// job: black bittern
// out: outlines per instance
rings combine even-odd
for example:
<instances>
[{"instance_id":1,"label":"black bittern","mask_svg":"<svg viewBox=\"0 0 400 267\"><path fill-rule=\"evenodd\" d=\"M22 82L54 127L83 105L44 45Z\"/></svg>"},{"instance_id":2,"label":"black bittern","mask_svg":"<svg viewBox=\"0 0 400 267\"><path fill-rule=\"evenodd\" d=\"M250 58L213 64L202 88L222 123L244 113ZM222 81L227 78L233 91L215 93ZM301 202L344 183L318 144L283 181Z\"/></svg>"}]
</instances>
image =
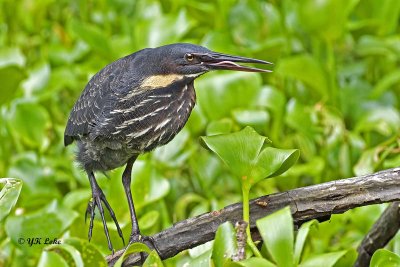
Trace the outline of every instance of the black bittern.
<instances>
[{"instance_id":1,"label":"black bittern","mask_svg":"<svg viewBox=\"0 0 400 267\"><path fill-rule=\"evenodd\" d=\"M114 251L110 238L104 215L104 204L116 226L120 237L124 240L120 227L114 213L103 192L97 183L94 173L96 171L106 172L127 164L122 176L122 181L129 207L132 227L129 242L143 241L145 237L141 236L133 202L130 188L132 166L139 155L152 150L171 141L184 126L187 121L196 101L196 96L194 88L194 79L212 70L231 70L251 72L271 72L268 70L240 65L236 63L251 63L272 64L266 61L218 53L203 47L191 44L180 43L153 48L144 49L120 59L106 66L92 77L71 111L64 134L64 143L66 147L76 139L78 148L77 155L77 160L88 175L93 197L89 202L85 217L90 213L90 222L88 236L89 240L91 239L96 206L100 213L109 249Z\"/></svg>"}]
</instances>

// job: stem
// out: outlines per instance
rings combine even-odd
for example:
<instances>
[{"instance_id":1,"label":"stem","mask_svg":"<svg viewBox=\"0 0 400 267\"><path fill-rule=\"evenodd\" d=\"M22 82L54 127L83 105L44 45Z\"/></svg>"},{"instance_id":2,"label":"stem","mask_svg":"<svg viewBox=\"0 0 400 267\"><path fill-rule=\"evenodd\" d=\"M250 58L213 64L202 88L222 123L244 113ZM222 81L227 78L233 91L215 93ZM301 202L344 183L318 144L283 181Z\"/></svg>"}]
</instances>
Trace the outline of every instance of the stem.
<instances>
[{"instance_id":1,"label":"stem","mask_svg":"<svg viewBox=\"0 0 400 267\"><path fill-rule=\"evenodd\" d=\"M250 222L249 201L249 196L250 186L247 181L243 181L242 185L243 205L243 220L248 223L247 224L246 231L247 239L247 243L253 252L256 257L261 257L262 259L262 256L259 250L258 250L251 237L250 226Z\"/></svg>"}]
</instances>

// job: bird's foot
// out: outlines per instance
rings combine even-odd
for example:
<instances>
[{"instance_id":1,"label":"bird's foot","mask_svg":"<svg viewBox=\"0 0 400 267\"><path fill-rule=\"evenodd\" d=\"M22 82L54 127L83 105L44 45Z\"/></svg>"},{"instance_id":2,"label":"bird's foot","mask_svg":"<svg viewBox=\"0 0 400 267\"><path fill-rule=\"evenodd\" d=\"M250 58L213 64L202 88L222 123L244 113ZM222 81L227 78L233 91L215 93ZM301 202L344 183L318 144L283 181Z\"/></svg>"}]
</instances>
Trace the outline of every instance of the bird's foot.
<instances>
[{"instance_id":1,"label":"bird's foot","mask_svg":"<svg viewBox=\"0 0 400 267\"><path fill-rule=\"evenodd\" d=\"M128 248L130 244L137 243L137 242L145 244L146 246L150 248L150 250L155 250L159 256L160 254L160 253L155 244L153 237L141 235L142 234L139 233L135 234L131 234L129 241ZM147 256L148 255L143 252L140 253L141 259L141 264L143 264Z\"/></svg>"},{"instance_id":2,"label":"bird's foot","mask_svg":"<svg viewBox=\"0 0 400 267\"><path fill-rule=\"evenodd\" d=\"M101 189L98 187L92 189L92 198L89 202L85 214L85 222L90 213L90 223L89 227L88 236L89 241L91 240L93 228L93 223L95 215L95 211L96 207L97 207L101 216L105 234L107 239L108 247L114 254L114 250L110 238L109 233L104 214L103 203L107 209L117 228L118 233L122 240L125 247L125 243L121 229L117 220L114 212Z\"/></svg>"}]
</instances>

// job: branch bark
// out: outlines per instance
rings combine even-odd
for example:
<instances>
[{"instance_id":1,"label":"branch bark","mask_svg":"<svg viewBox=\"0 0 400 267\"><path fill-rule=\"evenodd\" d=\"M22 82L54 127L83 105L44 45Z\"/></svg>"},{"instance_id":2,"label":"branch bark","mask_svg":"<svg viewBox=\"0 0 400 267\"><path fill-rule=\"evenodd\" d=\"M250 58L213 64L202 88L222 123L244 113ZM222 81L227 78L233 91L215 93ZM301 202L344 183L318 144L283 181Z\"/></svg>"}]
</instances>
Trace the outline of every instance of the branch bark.
<instances>
[{"instance_id":1,"label":"branch bark","mask_svg":"<svg viewBox=\"0 0 400 267\"><path fill-rule=\"evenodd\" d=\"M375 223L369 232L364 238L357 250L358 252L358 257L354 266L354 267L358 267L369 266L372 256L376 250L382 248L392 239L399 229L400 225L400 202L396 201L389 206Z\"/></svg>"},{"instance_id":2,"label":"branch bark","mask_svg":"<svg viewBox=\"0 0 400 267\"><path fill-rule=\"evenodd\" d=\"M295 225L299 226L304 222L314 219L321 221L328 220L332 214L339 214L357 207L400 200L400 168L395 168L368 175L333 181L260 197L250 202L250 225L255 237L259 237L255 224L257 220L286 206L290 206ZM180 252L207 242L213 239L218 226L224 222L230 221L234 224L242 218L242 203L235 203L220 210L208 213L176 223L172 227L154 235L152 237L162 259L170 258ZM130 266L138 263L140 259L139 255L129 255L123 265ZM113 266L123 252L121 250L107 257L109 266Z\"/></svg>"}]
</instances>

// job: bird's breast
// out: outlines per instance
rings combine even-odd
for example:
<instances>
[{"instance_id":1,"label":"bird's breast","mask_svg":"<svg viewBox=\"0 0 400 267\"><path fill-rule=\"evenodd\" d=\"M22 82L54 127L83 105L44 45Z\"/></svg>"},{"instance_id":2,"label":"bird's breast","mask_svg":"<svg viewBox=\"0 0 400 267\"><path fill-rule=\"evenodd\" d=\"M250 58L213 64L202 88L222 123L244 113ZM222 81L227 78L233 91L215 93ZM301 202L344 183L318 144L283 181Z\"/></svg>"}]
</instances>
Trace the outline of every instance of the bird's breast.
<instances>
[{"instance_id":1,"label":"bird's breast","mask_svg":"<svg viewBox=\"0 0 400 267\"><path fill-rule=\"evenodd\" d=\"M167 143L172 140L175 136L183 127L186 123L195 104L196 96L192 82L179 87L163 88L149 91L137 96L129 107L112 110L117 115L118 113L120 117L112 136L124 136L124 142L128 148L137 153L150 151L156 147Z\"/></svg>"}]
</instances>

